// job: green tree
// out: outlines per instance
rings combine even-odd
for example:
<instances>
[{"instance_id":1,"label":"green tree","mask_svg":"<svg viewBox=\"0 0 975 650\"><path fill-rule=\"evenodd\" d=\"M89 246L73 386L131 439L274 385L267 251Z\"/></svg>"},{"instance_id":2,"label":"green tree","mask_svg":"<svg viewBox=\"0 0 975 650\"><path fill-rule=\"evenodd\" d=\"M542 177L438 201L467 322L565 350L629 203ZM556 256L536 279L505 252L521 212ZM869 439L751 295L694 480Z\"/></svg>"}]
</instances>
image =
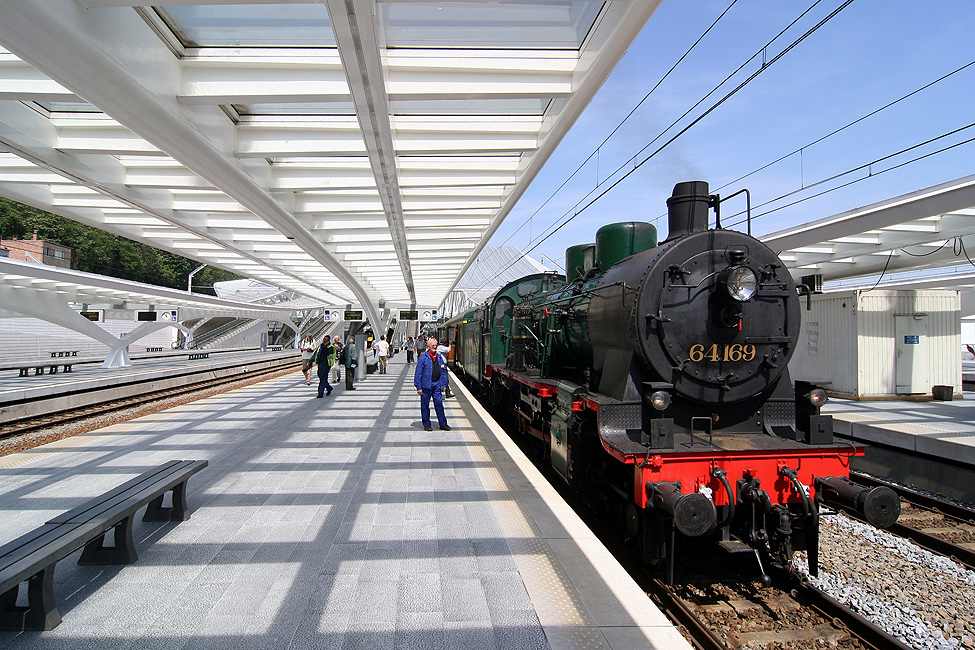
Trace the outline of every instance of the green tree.
<instances>
[{"instance_id":1,"label":"green tree","mask_svg":"<svg viewBox=\"0 0 975 650\"><path fill-rule=\"evenodd\" d=\"M72 269L172 288L186 289L188 274L200 264L196 261L25 205L0 197L0 234L6 239L30 237L36 230L39 239L72 248ZM224 270L208 267L194 278L194 292L213 294L212 283L238 279L243 277Z\"/></svg>"}]
</instances>

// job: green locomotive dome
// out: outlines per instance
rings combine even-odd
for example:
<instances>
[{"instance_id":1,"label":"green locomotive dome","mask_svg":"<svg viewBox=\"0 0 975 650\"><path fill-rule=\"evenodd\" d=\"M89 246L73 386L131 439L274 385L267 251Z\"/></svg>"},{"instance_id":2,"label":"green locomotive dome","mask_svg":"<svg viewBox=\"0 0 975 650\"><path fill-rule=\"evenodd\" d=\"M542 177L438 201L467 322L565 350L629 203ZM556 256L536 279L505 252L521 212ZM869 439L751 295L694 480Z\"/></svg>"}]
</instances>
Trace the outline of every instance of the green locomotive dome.
<instances>
[{"instance_id":1,"label":"green locomotive dome","mask_svg":"<svg viewBox=\"0 0 975 650\"><path fill-rule=\"evenodd\" d=\"M648 222L622 222L604 225L596 232L595 255L596 266L600 271L604 272L622 260L636 253L653 248L657 245L657 232L655 227Z\"/></svg>"},{"instance_id":2,"label":"green locomotive dome","mask_svg":"<svg viewBox=\"0 0 975 650\"><path fill-rule=\"evenodd\" d=\"M567 248L565 253L566 267L566 280L568 284L583 276L595 266L595 243L588 243L586 244L578 244Z\"/></svg>"}]
</instances>

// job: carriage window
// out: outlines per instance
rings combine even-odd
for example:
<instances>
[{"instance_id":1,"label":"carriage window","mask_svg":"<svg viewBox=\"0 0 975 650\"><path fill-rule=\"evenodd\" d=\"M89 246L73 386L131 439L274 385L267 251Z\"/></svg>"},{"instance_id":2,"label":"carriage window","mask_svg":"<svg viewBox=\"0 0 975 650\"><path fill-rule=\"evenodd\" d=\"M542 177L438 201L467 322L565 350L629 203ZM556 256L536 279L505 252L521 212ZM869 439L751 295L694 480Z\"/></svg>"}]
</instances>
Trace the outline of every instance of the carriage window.
<instances>
[{"instance_id":1,"label":"carriage window","mask_svg":"<svg viewBox=\"0 0 975 650\"><path fill-rule=\"evenodd\" d=\"M528 296L538 292L539 288L537 282L526 282L519 284L517 292L520 297Z\"/></svg>"},{"instance_id":2,"label":"carriage window","mask_svg":"<svg viewBox=\"0 0 975 650\"><path fill-rule=\"evenodd\" d=\"M494 318L495 322L495 326L503 326L506 317L510 318L513 308L513 301L509 298L500 298L495 305L495 314Z\"/></svg>"}]
</instances>

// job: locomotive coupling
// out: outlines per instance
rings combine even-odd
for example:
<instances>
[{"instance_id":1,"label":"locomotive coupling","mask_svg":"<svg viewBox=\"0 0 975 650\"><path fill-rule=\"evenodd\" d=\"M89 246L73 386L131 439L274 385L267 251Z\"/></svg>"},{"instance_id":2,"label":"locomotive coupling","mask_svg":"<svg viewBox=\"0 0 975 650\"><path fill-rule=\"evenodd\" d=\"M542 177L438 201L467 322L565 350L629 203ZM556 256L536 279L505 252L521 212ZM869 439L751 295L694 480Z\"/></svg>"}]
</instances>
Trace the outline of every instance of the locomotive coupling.
<instances>
[{"instance_id":1,"label":"locomotive coupling","mask_svg":"<svg viewBox=\"0 0 975 650\"><path fill-rule=\"evenodd\" d=\"M815 481L817 499L832 505L852 508L870 524L881 529L887 528L897 521L900 513L900 500L893 490L884 486L869 488L856 485L842 477L817 477Z\"/></svg>"},{"instance_id":2,"label":"locomotive coupling","mask_svg":"<svg viewBox=\"0 0 975 650\"><path fill-rule=\"evenodd\" d=\"M704 495L699 493L685 494L681 492L680 482L647 482L646 491L653 508L658 509L673 520L673 525L683 534L689 537L699 537L710 533L716 528L717 516L714 504Z\"/></svg>"}]
</instances>

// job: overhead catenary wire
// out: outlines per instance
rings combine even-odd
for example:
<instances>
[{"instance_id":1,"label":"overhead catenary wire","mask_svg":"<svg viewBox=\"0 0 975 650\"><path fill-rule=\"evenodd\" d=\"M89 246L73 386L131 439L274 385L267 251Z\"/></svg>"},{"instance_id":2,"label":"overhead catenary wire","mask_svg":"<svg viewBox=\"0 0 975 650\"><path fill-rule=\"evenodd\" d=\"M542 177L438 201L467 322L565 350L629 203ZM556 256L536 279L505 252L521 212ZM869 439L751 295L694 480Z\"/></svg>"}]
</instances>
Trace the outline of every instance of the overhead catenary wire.
<instances>
[{"instance_id":1,"label":"overhead catenary wire","mask_svg":"<svg viewBox=\"0 0 975 650\"><path fill-rule=\"evenodd\" d=\"M811 147L867 119L876 115L917 94L926 90L974 65L974 60L952 71L880 107L873 110L850 122L828 133L741 176L717 188L717 192L729 186L735 185L743 180Z\"/></svg>"},{"instance_id":2,"label":"overhead catenary wire","mask_svg":"<svg viewBox=\"0 0 975 650\"><path fill-rule=\"evenodd\" d=\"M656 149L594 197L583 204L592 195L592 191L573 207L574 211L566 212L554 228L535 242L525 253L532 251L608 193L638 169L741 90L780 59L831 20L854 1L846 1L788 45L784 49L769 60L763 62L762 66ZM711 95L747 64L761 54L793 25L814 7L820 3L818 1L780 32L764 47L707 94L705 99ZM631 164L633 160L661 137L662 133L618 168L614 174ZM701 103L703 99L662 132L666 133L675 124Z\"/></svg>"},{"instance_id":3,"label":"overhead catenary wire","mask_svg":"<svg viewBox=\"0 0 975 650\"><path fill-rule=\"evenodd\" d=\"M873 166L895 157L971 128L975 127L975 122L942 134L898 151L846 170L800 188L780 195L774 198L754 206L753 209L761 208L816 187L841 178L857 171L868 170L867 175L785 204L751 216L752 221L764 216L847 187L860 182L903 167L975 141L974 137L952 144L881 170L872 170ZM739 220L726 225L727 229L741 224L746 220ZM739 212L729 216L734 217L743 213Z\"/></svg>"},{"instance_id":4,"label":"overhead catenary wire","mask_svg":"<svg viewBox=\"0 0 975 650\"><path fill-rule=\"evenodd\" d=\"M737 0L733 0L724 10L656 83L651 89L610 132L594 150L586 158L539 206L532 214L525 218L522 222L491 254L495 254L497 249L504 246L519 232L535 218L541 211L588 163L602 148L636 112L685 59L715 27L737 2Z\"/></svg>"},{"instance_id":5,"label":"overhead catenary wire","mask_svg":"<svg viewBox=\"0 0 975 650\"><path fill-rule=\"evenodd\" d=\"M819 4L823 1L817 0L798 16L716 86L633 156L625 163L608 176L607 180L631 163L636 157L669 131L687 115L717 91L750 62L759 56L764 56L761 68L678 133L660 147L582 208L578 210L579 202L574 207L575 212L566 219L567 213L541 232L536 239L529 239L530 248L523 252L528 253L532 251L599 199L637 169L732 96L751 81L854 1L848 0L770 60L764 58L770 46ZM732 2L673 66L640 103L641 105L645 100L714 27L736 2ZM502 247L533 218L583 167L585 162L557 188L529 218L502 242ZM619 126L600 144L601 148L617 130ZM639 103L624 120L629 118L639 106ZM598 151L588 156L587 161ZM476 288L482 289L484 285ZM591 196L592 192L586 195Z\"/></svg>"}]
</instances>

